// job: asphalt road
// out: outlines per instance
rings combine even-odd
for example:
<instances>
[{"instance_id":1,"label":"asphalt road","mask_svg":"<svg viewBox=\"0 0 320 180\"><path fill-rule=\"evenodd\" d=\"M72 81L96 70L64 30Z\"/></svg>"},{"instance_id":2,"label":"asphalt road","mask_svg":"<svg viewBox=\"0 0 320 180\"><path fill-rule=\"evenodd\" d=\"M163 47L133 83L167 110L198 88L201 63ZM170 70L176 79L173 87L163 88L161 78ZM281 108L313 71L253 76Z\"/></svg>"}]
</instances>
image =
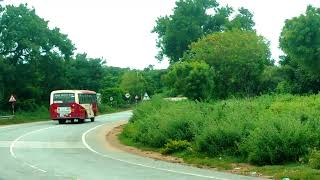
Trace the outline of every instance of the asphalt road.
<instances>
[{"instance_id":1,"label":"asphalt road","mask_svg":"<svg viewBox=\"0 0 320 180\"><path fill-rule=\"evenodd\" d=\"M108 115L104 115L97 117L95 122L92 123L88 121L83 124L70 124L60 125L56 122L52 121L9 126L0 126L0 180L29 180L45 179L62 180L66 179L83 180L105 180L114 179L119 180L123 179L127 180L132 179L165 179L182 180L209 179L219 180L236 179L256 179L252 177L247 177L212 171L179 164L164 162L126 153L108 148L104 142L104 134L109 127L120 121L127 120L131 117L131 112L123 112Z\"/></svg>"}]
</instances>

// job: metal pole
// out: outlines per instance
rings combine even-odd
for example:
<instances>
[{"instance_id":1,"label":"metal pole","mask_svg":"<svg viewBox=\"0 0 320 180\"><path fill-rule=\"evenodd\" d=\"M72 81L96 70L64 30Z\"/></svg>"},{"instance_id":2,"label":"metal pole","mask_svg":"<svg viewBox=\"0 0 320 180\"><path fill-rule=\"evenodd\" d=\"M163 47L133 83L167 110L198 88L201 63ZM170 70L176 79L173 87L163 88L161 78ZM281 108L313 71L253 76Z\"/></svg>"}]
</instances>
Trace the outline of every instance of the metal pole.
<instances>
[{"instance_id":1,"label":"metal pole","mask_svg":"<svg viewBox=\"0 0 320 180\"><path fill-rule=\"evenodd\" d=\"M12 111L13 117L15 114L14 102L12 102Z\"/></svg>"}]
</instances>

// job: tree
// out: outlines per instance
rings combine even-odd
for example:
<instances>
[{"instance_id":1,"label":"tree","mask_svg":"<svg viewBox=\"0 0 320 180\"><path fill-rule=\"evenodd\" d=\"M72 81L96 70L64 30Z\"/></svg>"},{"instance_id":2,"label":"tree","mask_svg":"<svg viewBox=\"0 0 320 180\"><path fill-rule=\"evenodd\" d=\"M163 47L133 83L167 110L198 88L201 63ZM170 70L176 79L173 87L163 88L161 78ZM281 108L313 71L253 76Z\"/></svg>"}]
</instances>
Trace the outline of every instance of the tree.
<instances>
[{"instance_id":1,"label":"tree","mask_svg":"<svg viewBox=\"0 0 320 180\"><path fill-rule=\"evenodd\" d=\"M229 29L237 28L245 30L253 30L254 23L252 19L253 15L247 10L243 8L240 9L240 14L236 15L235 19L230 22L230 17L234 12L232 8L228 7L220 7L216 0L180 0L176 2L176 6L173 11L173 15L161 17L157 19L156 24L152 32L158 34L157 47L161 50L157 56L160 61L164 56L169 57L170 62L174 63L180 60L184 53L192 42L196 41L203 36L215 32L220 32ZM214 14L210 13L212 9Z\"/></svg>"},{"instance_id":2,"label":"tree","mask_svg":"<svg viewBox=\"0 0 320 180\"><path fill-rule=\"evenodd\" d=\"M122 77L121 79L120 86L121 89L125 90L126 93L130 93L133 97L137 96L141 97L146 91L146 83L144 78L140 72L136 70L132 71L130 71L125 73Z\"/></svg>"},{"instance_id":3,"label":"tree","mask_svg":"<svg viewBox=\"0 0 320 180\"><path fill-rule=\"evenodd\" d=\"M254 25L255 27L255 22L253 20L253 15L249 10L242 7L238 9L239 13L239 14L236 15L230 22L228 26L228 29L238 29L242 30L249 31L253 30Z\"/></svg>"},{"instance_id":4,"label":"tree","mask_svg":"<svg viewBox=\"0 0 320 180\"><path fill-rule=\"evenodd\" d=\"M273 63L270 59L271 54L270 53L268 42L261 36L256 35L256 33L251 31L245 31L235 30L232 31L217 33L209 35L196 42L191 45L191 49L187 52L183 58L184 61L205 61L214 71L214 96L218 98L225 98L234 95L254 95L258 94L259 88L260 78L266 66L272 65Z\"/></svg>"},{"instance_id":5,"label":"tree","mask_svg":"<svg viewBox=\"0 0 320 180\"><path fill-rule=\"evenodd\" d=\"M213 86L213 81L212 79L213 75L213 71L206 63L202 62L198 62L185 62L177 63L171 67L168 73L165 78L169 87L173 88L177 94L180 94L194 100L203 100L208 99L211 97Z\"/></svg>"},{"instance_id":6,"label":"tree","mask_svg":"<svg viewBox=\"0 0 320 180\"><path fill-rule=\"evenodd\" d=\"M318 93L320 90L320 83L319 76L312 71L304 66L299 65L299 63L288 56L281 56L280 61L280 65L281 65L279 69L282 75L283 75L283 79L279 84L277 88L278 92L283 93L303 94L310 93Z\"/></svg>"},{"instance_id":7,"label":"tree","mask_svg":"<svg viewBox=\"0 0 320 180\"><path fill-rule=\"evenodd\" d=\"M118 88L105 88L107 89L103 89L100 91L102 96L102 102L105 104L107 104L114 107L119 107L125 104L125 99L124 97L125 93L122 89ZM112 96L112 102L110 99Z\"/></svg>"},{"instance_id":8,"label":"tree","mask_svg":"<svg viewBox=\"0 0 320 180\"><path fill-rule=\"evenodd\" d=\"M50 80L52 80L52 84L57 81L64 82L64 69L54 69L54 67L63 67L62 63L71 59L71 57L75 48L67 36L61 33L58 28L50 29L48 26L48 22L37 16L34 9L30 9L25 5L14 6L10 5L0 8L0 56L2 69L4 68L2 72L6 72L5 76L1 78L2 84L4 84L2 91L3 96L6 98L12 93L16 95L21 100L35 99L37 103L47 100L48 95L54 86L49 85Z\"/></svg>"},{"instance_id":9,"label":"tree","mask_svg":"<svg viewBox=\"0 0 320 180\"><path fill-rule=\"evenodd\" d=\"M102 59L97 58L93 59L94 58L88 58L86 54L77 54L75 59L70 61L68 67L69 67L67 71L69 73L67 74L69 81L70 85L69 83L70 88L75 89L87 89L97 91L102 88L101 83L104 73L103 66L106 62Z\"/></svg>"},{"instance_id":10,"label":"tree","mask_svg":"<svg viewBox=\"0 0 320 180\"><path fill-rule=\"evenodd\" d=\"M148 94L149 95L153 95L157 93L162 93L165 85L162 80L163 76L167 73L167 70L160 70L152 69L154 68L150 66L146 68L141 72L143 77L144 77L146 84L146 91Z\"/></svg>"},{"instance_id":11,"label":"tree","mask_svg":"<svg viewBox=\"0 0 320 180\"><path fill-rule=\"evenodd\" d=\"M130 71L130 69L128 68L113 67L109 66L105 66L104 69L104 73L103 78L101 84L101 85L103 89L108 88L118 88L121 80L121 78L125 72Z\"/></svg>"},{"instance_id":12,"label":"tree","mask_svg":"<svg viewBox=\"0 0 320 180\"><path fill-rule=\"evenodd\" d=\"M303 66L306 70L310 71L314 74L319 74L320 66L320 48L319 50L320 44L320 9L310 6L307 7L306 13L299 16L300 17L295 17L289 20L286 20L285 25L282 31L280 39L280 46L283 51L294 61L300 66Z\"/></svg>"}]
</instances>

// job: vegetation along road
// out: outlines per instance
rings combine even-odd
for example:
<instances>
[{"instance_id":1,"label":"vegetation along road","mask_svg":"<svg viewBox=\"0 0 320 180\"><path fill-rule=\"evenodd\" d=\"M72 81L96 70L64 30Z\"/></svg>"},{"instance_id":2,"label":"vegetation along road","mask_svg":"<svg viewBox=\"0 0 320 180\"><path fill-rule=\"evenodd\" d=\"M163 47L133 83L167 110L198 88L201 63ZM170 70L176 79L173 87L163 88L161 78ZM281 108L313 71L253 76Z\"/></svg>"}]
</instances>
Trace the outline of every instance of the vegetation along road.
<instances>
[{"instance_id":1,"label":"vegetation along road","mask_svg":"<svg viewBox=\"0 0 320 180\"><path fill-rule=\"evenodd\" d=\"M0 127L0 154L1 158L0 171L0 179L88 179L92 180L97 179L199 179L214 179L218 180L233 179L255 179L250 177L246 177L207 170L195 168L193 167L154 160L110 149L105 144L104 140L106 130L123 120L127 120L132 116L130 111L106 115L98 116L96 123L72 124L60 125L54 121L46 122L25 124L21 125L5 126Z\"/></svg>"}]
</instances>

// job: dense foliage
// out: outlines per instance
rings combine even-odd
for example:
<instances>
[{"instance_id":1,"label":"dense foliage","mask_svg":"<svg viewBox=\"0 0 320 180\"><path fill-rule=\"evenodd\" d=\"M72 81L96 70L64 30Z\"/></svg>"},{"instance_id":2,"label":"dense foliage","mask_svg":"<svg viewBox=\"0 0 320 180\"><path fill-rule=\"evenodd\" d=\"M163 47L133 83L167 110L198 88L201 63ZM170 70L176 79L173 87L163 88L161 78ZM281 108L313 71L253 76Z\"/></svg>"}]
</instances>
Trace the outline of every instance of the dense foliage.
<instances>
[{"instance_id":1,"label":"dense foliage","mask_svg":"<svg viewBox=\"0 0 320 180\"><path fill-rule=\"evenodd\" d=\"M165 71L155 70L151 66L142 71L136 70L131 70L127 68L107 67L104 59L98 58L89 58L85 53L81 54L75 54L75 48L70 39L57 28L49 28L48 22L37 15L34 9L31 9L24 5L15 6L9 5L0 9L0 111L7 111L10 107L8 101L11 94L15 95L17 99L16 108L28 111L34 111L38 109L40 105L48 105L49 95L52 90L63 89L87 89L97 91L105 95L103 102L109 104L110 89L122 88L115 91L113 105L117 106L123 104L124 100L118 97L124 96L124 91L140 96L146 92L153 94L156 92L161 92L162 87L161 78ZM136 76L137 73L140 79L135 79L127 74Z\"/></svg>"},{"instance_id":2,"label":"dense foliage","mask_svg":"<svg viewBox=\"0 0 320 180\"><path fill-rule=\"evenodd\" d=\"M300 65L301 65L313 71L314 74L319 75L320 65L320 52L319 48L320 44L320 9L310 6L307 7L306 13L292 19L286 21L285 25L281 34L280 41L280 45L284 52Z\"/></svg>"},{"instance_id":3,"label":"dense foliage","mask_svg":"<svg viewBox=\"0 0 320 180\"><path fill-rule=\"evenodd\" d=\"M186 141L192 144L192 151L206 154L209 156L216 156L225 155L242 157L245 162L251 162L258 165L273 164L279 164L287 162L297 162L308 155L309 151L315 148L320 148L319 140L320 136L320 113L318 109L320 108L320 95L305 96L278 95L246 99L233 99L209 103L203 103L188 101L176 102L172 102L156 98L151 101L140 104L134 112L134 115L129 124L125 127L123 135L129 138L133 141L147 146L159 148L167 148L172 145L172 141Z\"/></svg>"},{"instance_id":4,"label":"dense foliage","mask_svg":"<svg viewBox=\"0 0 320 180\"><path fill-rule=\"evenodd\" d=\"M182 63L177 63L171 67L168 73L166 74L165 78L167 85L174 89L174 94L181 94L186 96L192 99L199 100L204 100L210 98L213 91L213 72L207 64L203 62L180 62Z\"/></svg>"},{"instance_id":5,"label":"dense foliage","mask_svg":"<svg viewBox=\"0 0 320 180\"><path fill-rule=\"evenodd\" d=\"M174 63L180 60L186 50L191 43L196 41L203 36L215 32L222 32L222 31L235 28L243 30L253 30L254 22L252 13L244 8L240 8L238 14L233 14L234 10L230 7L221 7L216 0L177 0L176 6L173 10L173 15L158 18L155 26L152 32L157 33L158 37L157 45L160 51L157 57L161 60L164 56L168 57L171 63Z\"/></svg>"},{"instance_id":6,"label":"dense foliage","mask_svg":"<svg viewBox=\"0 0 320 180\"><path fill-rule=\"evenodd\" d=\"M320 9L310 6L309 5L305 13L297 17L287 20L281 34L280 41L280 46L282 50L286 53L286 56L281 57L281 62L280 60L281 67L278 69L285 75L282 81L279 85L286 88L279 88L284 90L288 93L302 94L307 93L318 93L320 89L320 76L319 72L320 68L320 58L319 54L320 38Z\"/></svg>"},{"instance_id":7,"label":"dense foliage","mask_svg":"<svg viewBox=\"0 0 320 180\"><path fill-rule=\"evenodd\" d=\"M70 40L56 28L51 30L48 26L48 22L37 16L34 9L28 9L24 4L17 7L13 6L6 6L5 8L1 8L0 27L0 70L0 93L2 98L7 98L11 94L15 94L19 99L27 101L32 103L32 99L38 102L43 100L48 97L48 91L59 87L68 86L68 82L66 78L66 72L67 68L65 65L71 60L71 56L73 53L74 47Z\"/></svg>"},{"instance_id":8,"label":"dense foliage","mask_svg":"<svg viewBox=\"0 0 320 180\"><path fill-rule=\"evenodd\" d=\"M209 35L194 43L190 46L190 50L183 57L184 62L175 64L168 75L171 79L169 85L174 88L178 92L192 99L225 98L232 96L245 96L256 95L261 92L261 77L266 67L272 65L270 58L270 52L268 44L264 38L251 31L245 31L236 30L226 32L216 33ZM200 66L193 62L201 63L201 66Z\"/></svg>"}]
</instances>

